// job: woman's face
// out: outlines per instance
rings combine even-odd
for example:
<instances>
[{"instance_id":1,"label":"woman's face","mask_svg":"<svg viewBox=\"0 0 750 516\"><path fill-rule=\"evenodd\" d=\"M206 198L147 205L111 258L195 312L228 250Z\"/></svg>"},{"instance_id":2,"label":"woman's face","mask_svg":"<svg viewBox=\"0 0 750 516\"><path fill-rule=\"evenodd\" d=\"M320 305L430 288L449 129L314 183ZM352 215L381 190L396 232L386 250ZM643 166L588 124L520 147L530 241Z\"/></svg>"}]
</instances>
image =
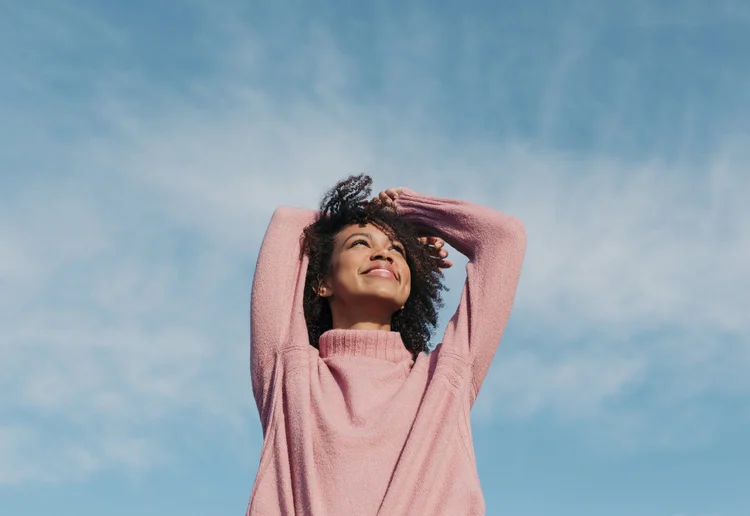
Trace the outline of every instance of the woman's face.
<instances>
[{"instance_id":1,"label":"woman's face","mask_svg":"<svg viewBox=\"0 0 750 516\"><path fill-rule=\"evenodd\" d=\"M371 306L375 309L386 311L389 317L404 305L410 294L411 274L406 260L404 247L400 242L393 240L376 226L371 224L359 225L355 224L342 229L335 238L332 259L332 275L327 279L324 296L329 298L333 306Z\"/></svg>"}]
</instances>

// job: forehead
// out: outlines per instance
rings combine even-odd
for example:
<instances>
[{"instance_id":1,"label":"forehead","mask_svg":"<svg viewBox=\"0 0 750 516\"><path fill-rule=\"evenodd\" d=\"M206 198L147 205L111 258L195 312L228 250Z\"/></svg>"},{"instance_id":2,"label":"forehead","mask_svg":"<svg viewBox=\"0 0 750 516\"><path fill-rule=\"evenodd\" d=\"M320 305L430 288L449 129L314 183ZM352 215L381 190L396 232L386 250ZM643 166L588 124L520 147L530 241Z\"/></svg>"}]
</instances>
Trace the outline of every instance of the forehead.
<instances>
[{"instance_id":1,"label":"forehead","mask_svg":"<svg viewBox=\"0 0 750 516\"><path fill-rule=\"evenodd\" d=\"M365 224L353 224L345 227L340 230L337 235L337 240L342 241L355 234L365 234L375 239L387 239L393 238L385 232L379 227L370 223ZM398 239L396 235L393 235L394 239Z\"/></svg>"}]
</instances>

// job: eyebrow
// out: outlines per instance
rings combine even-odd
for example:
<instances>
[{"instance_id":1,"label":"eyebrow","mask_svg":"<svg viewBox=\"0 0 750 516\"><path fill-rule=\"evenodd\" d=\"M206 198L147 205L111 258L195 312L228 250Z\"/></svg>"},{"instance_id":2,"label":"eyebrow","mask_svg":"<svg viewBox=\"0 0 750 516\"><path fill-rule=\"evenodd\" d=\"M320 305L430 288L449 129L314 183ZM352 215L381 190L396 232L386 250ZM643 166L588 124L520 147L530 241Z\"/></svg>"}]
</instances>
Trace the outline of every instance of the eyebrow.
<instances>
[{"instance_id":1,"label":"eyebrow","mask_svg":"<svg viewBox=\"0 0 750 516\"><path fill-rule=\"evenodd\" d=\"M356 236L362 237L366 237L368 240L372 241L372 236L370 233L362 232L355 232L357 233L353 233L346 238L342 243L342 245L344 245L352 238ZM392 239L389 238L392 244L397 244L401 246L402 248L404 247L402 243L398 240Z\"/></svg>"}]
</instances>

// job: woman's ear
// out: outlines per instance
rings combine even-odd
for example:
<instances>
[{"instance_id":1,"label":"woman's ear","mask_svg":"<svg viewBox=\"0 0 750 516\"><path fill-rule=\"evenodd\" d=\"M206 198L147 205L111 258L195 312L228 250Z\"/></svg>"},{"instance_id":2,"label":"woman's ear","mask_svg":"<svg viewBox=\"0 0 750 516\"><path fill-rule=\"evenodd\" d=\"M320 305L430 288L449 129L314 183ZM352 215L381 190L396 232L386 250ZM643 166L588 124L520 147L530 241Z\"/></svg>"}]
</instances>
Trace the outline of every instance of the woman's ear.
<instances>
[{"instance_id":1,"label":"woman's ear","mask_svg":"<svg viewBox=\"0 0 750 516\"><path fill-rule=\"evenodd\" d=\"M317 287L315 290L319 297L330 297L333 293L332 289L328 285L325 281L319 279Z\"/></svg>"}]
</instances>

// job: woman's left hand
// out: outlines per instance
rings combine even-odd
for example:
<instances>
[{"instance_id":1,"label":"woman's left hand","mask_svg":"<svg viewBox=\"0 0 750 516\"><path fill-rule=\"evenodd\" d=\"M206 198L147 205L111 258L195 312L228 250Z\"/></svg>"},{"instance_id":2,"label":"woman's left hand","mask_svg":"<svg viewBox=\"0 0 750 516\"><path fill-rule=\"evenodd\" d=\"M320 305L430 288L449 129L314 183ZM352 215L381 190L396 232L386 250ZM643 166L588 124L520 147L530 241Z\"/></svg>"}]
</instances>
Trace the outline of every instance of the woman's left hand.
<instances>
[{"instance_id":1,"label":"woman's left hand","mask_svg":"<svg viewBox=\"0 0 750 516\"><path fill-rule=\"evenodd\" d=\"M442 238L431 236L424 236L419 239L422 244L428 246L432 256L437 262L439 269L446 269L452 267L453 263L447 259L449 252L444 248L445 242ZM373 198L371 202L376 202L395 209L395 202L404 189L403 187L399 187L385 190L379 193L377 197Z\"/></svg>"},{"instance_id":2,"label":"woman's left hand","mask_svg":"<svg viewBox=\"0 0 750 516\"><path fill-rule=\"evenodd\" d=\"M372 202L376 202L395 209L395 202L396 200L403 190L403 187L398 187L385 190L379 193L378 196L372 199Z\"/></svg>"}]
</instances>

